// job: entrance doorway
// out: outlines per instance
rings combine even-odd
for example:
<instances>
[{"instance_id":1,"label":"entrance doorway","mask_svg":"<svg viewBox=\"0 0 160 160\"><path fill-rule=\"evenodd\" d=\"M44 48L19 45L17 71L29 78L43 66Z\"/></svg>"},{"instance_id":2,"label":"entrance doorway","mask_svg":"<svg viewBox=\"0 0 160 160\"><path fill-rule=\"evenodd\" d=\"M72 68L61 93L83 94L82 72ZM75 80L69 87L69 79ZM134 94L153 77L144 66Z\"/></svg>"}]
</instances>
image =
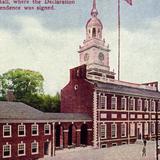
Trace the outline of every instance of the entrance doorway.
<instances>
[{"instance_id":1,"label":"entrance doorway","mask_svg":"<svg viewBox=\"0 0 160 160\"><path fill-rule=\"evenodd\" d=\"M142 135L143 137L142 132L142 123L138 123L137 126L137 137L138 139L142 139Z\"/></svg>"},{"instance_id":2,"label":"entrance doorway","mask_svg":"<svg viewBox=\"0 0 160 160\"><path fill-rule=\"evenodd\" d=\"M50 142L46 141L48 142L44 142L44 156L51 156Z\"/></svg>"},{"instance_id":3,"label":"entrance doorway","mask_svg":"<svg viewBox=\"0 0 160 160\"><path fill-rule=\"evenodd\" d=\"M87 133L87 125L85 124L84 123L81 127L81 136L80 139L81 137L80 142L82 145L87 145L88 138Z\"/></svg>"},{"instance_id":4,"label":"entrance doorway","mask_svg":"<svg viewBox=\"0 0 160 160\"><path fill-rule=\"evenodd\" d=\"M68 137L68 145L72 145L72 129L73 125L71 125L69 126Z\"/></svg>"},{"instance_id":5,"label":"entrance doorway","mask_svg":"<svg viewBox=\"0 0 160 160\"><path fill-rule=\"evenodd\" d=\"M55 132L56 139L56 147L60 147L60 125L58 125L55 127L56 133Z\"/></svg>"}]
</instances>

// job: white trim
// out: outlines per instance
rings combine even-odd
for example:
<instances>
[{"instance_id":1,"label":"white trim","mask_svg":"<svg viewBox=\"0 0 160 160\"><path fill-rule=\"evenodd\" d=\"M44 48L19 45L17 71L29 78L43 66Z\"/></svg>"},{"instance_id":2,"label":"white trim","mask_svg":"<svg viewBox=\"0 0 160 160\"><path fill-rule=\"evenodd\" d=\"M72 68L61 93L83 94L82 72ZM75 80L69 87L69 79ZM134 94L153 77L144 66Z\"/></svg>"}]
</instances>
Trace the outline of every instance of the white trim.
<instances>
[{"instance_id":1,"label":"white trim","mask_svg":"<svg viewBox=\"0 0 160 160\"><path fill-rule=\"evenodd\" d=\"M93 94L93 144L94 148L97 148L98 144L97 146L97 142L98 138L97 140L98 136L98 131L97 116L98 116L97 113L97 104L99 105L99 103L97 103L97 92L96 89Z\"/></svg>"},{"instance_id":2,"label":"white trim","mask_svg":"<svg viewBox=\"0 0 160 160\"><path fill-rule=\"evenodd\" d=\"M114 123L112 124L111 125L111 138L118 138L117 137L117 125L118 124ZM115 136L113 137L112 133L114 131L112 130L113 128L112 127L115 126L115 132L114 130Z\"/></svg>"},{"instance_id":3,"label":"white trim","mask_svg":"<svg viewBox=\"0 0 160 160\"><path fill-rule=\"evenodd\" d=\"M32 124L31 127L31 135L34 136L38 136L39 134L39 128L38 124ZM36 125L36 128L37 134L33 134L33 127L35 127Z\"/></svg>"},{"instance_id":4,"label":"white trim","mask_svg":"<svg viewBox=\"0 0 160 160\"><path fill-rule=\"evenodd\" d=\"M122 141L126 140L127 142L128 138L120 138L118 139L113 139L105 140L101 140L101 143L106 142L111 142ZM134 137L130 137L130 139L137 139L137 137L135 135Z\"/></svg>"},{"instance_id":5,"label":"white trim","mask_svg":"<svg viewBox=\"0 0 160 160\"><path fill-rule=\"evenodd\" d=\"M87 129L87 131L92 131L94 129Z\"/></svg>"},{"instance_id":6,"label":"white trim","mask_svg":"<svg viewBox=\"0 0 160 160\"><path fill-rule=\"evenodd\" d=\"M126 129L127 131L126 127L126 123L121 123L121 137L126 137ZM122 125L124 125L124 135L122 135Z\"/></svg>"},{"instance_id":7,"label":"white trim","mask_svg":"<svg viewBox=\"0 0 160 160\"><path fill-rule=\"evenodd\" d=\"M11 144L5 143L7 144L3 145L3 158L10 158L11 156ZM7 146L9 146L9 155L7 156L4 155L4 148Z\"/></svg>"},{"instance_id":8,"label":"white trim","mask_svg":"<svg viewBox=\"0 0 160 160\"><path fill-rule=\"evenodd\" d=\"M151 135L155 135L155 123L154 122L151 122ZM152 131L154 131L152 132ZM152 127L153 127L153 128ZM153 129L153 130L152 130Z\"/></svg>"},{"instance_id":9,"label":"white trim","mask_svg":"<svg viewBox=\"0 0 160 160\"><path fill-rule=\"evenodd\" d=\"M38 142L35 141L31 143L31 149L31 154L34 155L39 153L39 146ZM32 151L33 147L32 149L33 145L32 147L33 144L36 144L36 152L32 152Z\"/></svg>"},{"instance_id":10,"label":"white trim","mask_svg":"<svg viewBox=\"0 0 160 160\"><path fill-rule=\"evenodd\" d=\"M146 123L144 123L144 135L148 135L149 133L149 125L146 121Z\"/></svg>"},{"instance_id":11,"label":"white trim","mask_svg":"<svg viewBox=\"0 0 160 160\"><path fill-rule=\"evenodd\" d=\"M142 111L142 99L140 97L137 101L137 111Z\"/></svg>"},{"instance_id":12,"label":"white trim","mask_svg":"<svg viewBox=\"0 0 160 160\"><path fill-rule=\"evenodd\" d=\"M130 128L129 126L130 130L131 131L127 131L130 132L130 136L133 137L135 136L135 126L136 128L135 124L137 123L130 123Z\"/></svg>"},{"instance_id":13,"label":"white trim","mask_svg":"<svg viewBox=\"0 0 160 160\"><path fill-rule=\"evenodd\" d=\"M44 135L50 135L51 133L51 125L47 123L48 124L44 124ZM46 126L49 126L49 133L46 133Z\"/></svg>"},{"instance_id":14,"label":"white trim","mask_svg":"<svg viewBox=\"0 0 160 160\"><path fill-rule=\"evenodd\" d=\"M25 156L26 154L26 144L22 142L20 143L18 143L18 148L17 153L18 151L17 155L20 156ZM19 146L22 145L24 146L24 153L23 154L19 154Z\"/></svg>"},{"instance_id":15,"label":"white trim","mask_svg":"<svg viewBox=\"0 0 160 160\"><path fill-rule=\"evenodd\" d=\"M111 110L116 110L117 108L117 97L115 95L111 97ZM113 102L114 102L114 103L113 104ZM113 106L114 106L114 107L113 108Z\"/></svg>"},{"instance_id":16,"label":"white trim","mask_svg":"<svg viewBox=\"0 0 160 160\"><path fill-rule=\"evenodd\" d=\"M129 106L128 106L130 111L135 111L135 98L133 97L131 98L129 98ZM131 107L131 103L133 108L134 109L129 108Z\"/></svg>"},{"instance_id":17,"label":"white trim","mask_svg":"<svg viewBox=\"0 0 160 160\"><path fill-rule=\"evenodd\" d=\"M12 137L12 126L10 125L8 125L8 123L5 125L3 125L3 138L7 138ZM4 130L6 126L9 127L9 135L7 136L4 135Z\"/></svg>"},{"instance_id":18,"label":"white trim","mask_svg":"<svg viewBox=\"0 0 160 160\"><path fill-rule=\"evenodd\" d=\"M106 139L107 135L107 125L105 124L101 124L100 127L100 135L101 139ZM104 137L102 137L102 134L104 134ZM102 131L102 127L104 127L103 129ZM104 131L104 133L101 132Z\"/></svg>"},{"instance_id":19,"label":"white trim","mask_svg":"<svg viewBox=\"0 0 160 160\"><path fill-rule=\"evenodd\" d=\"M101 122L105 123L108 122L116 123L119 122L128 122L128 121L129 120L105 120L103 121L97 121L98 123ZM130 122L138 123L141 122L150 122L149 118L148 120L143 119L145 120L136 120L138 119L135 120L133 119L129 121ZM155 123L155 120L151 120L154 121Z\"/></svg>"},{"instance_id":20,"label":"white trim","mask_svg":"<svg viewBox=\"0 0 160 160\"><path fill-rule=\"evenodd\" d=\"M99 108L104 110L107 109L107 96L103 95L100 95L99 98L100 99L99 101L100 105L99 103ZM104 108L101 107L104 105Z\"/></svg>"},{"instance_id":21,"label":"white trim","mask_svg":"<svg viewBox=\"0 0 160 160\"><path fill-rule=\"evenodd\" d=\"M26 126L24 124L20 124L19 126L18 124L18 137L22 137L26 136ZM24 127L24 135L19 135L19 130L20 132L19 127L22 126Z\"/></svg>"},{"instance_id":22,"label":"white trim","mask_svg":"<svg viewBox=\"0 0 160 160\"><path fill-rule=\"evenodd\" d=\"M158 102L158 106L157 111L160 112L160 99Z\"/></svg>"},{"instance_id":23,"label":"white trim","mask_svg":"<svg viewBox=\"0 0 160 160\"><path fill-rule=\"evenodd\" d=\"M149 111L149 103L148 99L145 99L144 102L144 106L146 109L145 113L146 112Z\"/></svg>"},{"instance_id":24,"label":"white trim","mask_svg":"<svg viewBox=\"0 0 160 160\"><path fill-rule=\"evenodd\" d=\"M151 100L151 110L150 108L151 112L155 112L155 100Z\"/></svg>"},{"instance_id":25,"label":"white trim","mask_svg":"<svg viewBox=\"0 0 160 160\"><path fill-rule=\"evenodd\" d=\"M127 98L126 97L122 97L121 100L121 111L125 111L126 110L127 102ZM122 109L122 102L124 99L124 109Z\"/></svg>"}]
</instances>

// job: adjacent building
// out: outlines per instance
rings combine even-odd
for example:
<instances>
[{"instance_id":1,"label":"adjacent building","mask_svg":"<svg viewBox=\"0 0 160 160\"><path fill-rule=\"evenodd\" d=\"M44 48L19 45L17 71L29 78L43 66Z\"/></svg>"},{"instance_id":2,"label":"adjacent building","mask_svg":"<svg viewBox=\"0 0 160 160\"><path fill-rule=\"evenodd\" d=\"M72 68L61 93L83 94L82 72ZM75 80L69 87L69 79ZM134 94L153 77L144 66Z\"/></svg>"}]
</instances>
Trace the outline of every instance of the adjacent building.
<instances>
[{"instance_id":1,"label":"adjacent building","mask_svg":"<svg viewBox=\"0 0 160 160\"><path fill-rule=\"evenodd\" d=\"M42 157L47 156L55 156L55 149L61 149L67 147L71 148L80 146L91 145L90 142L91 142L90 137L92 137L92 121L90 117L86 114L75 113L62 114L64 113L44 113L33 108L23 103L17 102L0 102L0 159L13 160L35 160Z\"/></svg>"}]
</instances>

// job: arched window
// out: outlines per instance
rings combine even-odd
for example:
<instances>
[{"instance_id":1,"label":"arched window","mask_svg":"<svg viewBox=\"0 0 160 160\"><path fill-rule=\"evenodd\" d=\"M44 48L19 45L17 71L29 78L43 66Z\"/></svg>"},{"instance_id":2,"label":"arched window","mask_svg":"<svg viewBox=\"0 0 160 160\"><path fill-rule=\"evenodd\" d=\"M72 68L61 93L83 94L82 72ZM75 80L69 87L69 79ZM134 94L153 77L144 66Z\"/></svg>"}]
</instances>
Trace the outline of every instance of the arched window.
<instances>
[{"instance_id":1,"label":"arched window","mask_svg":"<svg viewBox=\"0 0 160 160\"><path fill-rule=\"evenodd\" d=\"M96 28L93 28L92 33L92 37L96 37Z\"/></svg>"}]
</instances>

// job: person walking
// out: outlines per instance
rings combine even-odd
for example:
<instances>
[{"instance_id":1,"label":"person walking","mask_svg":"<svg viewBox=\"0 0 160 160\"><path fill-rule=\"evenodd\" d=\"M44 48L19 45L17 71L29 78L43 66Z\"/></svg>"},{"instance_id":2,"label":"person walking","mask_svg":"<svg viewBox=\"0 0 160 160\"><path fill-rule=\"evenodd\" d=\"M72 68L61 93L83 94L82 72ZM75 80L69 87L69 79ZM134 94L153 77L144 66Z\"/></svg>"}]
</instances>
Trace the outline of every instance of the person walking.
<instances>
[{"instance_id":1,"label":"person walking","mask_svg":"<svg viewBox=\"0 0 160 160\"><path fill-rule=\"evenodd\" d=\"M146 146L144 145L142 149L142 157L145 156L146 156Z\"/></svg>"},{"instance_id":2,"label":"person walking","mask_svg":"<svg viewBox=\"0 0 160 160\"><path fill-rule=\"evenodd\" d=\"M145 147L147 143L147 141L145 137L144 136L143 143Z\"/></svg>"}]
</instances>

